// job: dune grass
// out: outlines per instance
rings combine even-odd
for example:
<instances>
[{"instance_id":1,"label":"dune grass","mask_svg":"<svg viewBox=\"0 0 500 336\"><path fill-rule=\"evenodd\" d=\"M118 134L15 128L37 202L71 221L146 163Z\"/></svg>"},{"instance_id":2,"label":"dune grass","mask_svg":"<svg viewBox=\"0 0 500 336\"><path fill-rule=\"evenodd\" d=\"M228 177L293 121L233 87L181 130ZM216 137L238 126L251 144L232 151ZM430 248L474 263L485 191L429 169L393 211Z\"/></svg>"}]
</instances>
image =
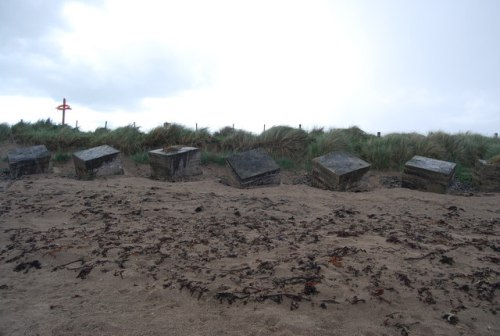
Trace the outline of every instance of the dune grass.
<instances>
[{"instance_id":1,"label":"dune grass","mask_svg":"<svg viewBox=\"0 0 500 336\"><path fill-rule=\"evenodd\" d=\"M4 141L9 139L11 136L11 129L9 125L5 123L1 123L3 124L0 124L0 141Z\"/></svg>"},{"instance_id":2,"label":"dune grass","mask_svg":"<svg viewBox=\"0 0 500 336\"><path fill-rule=\"evenodd\" d=\"M202 165L206 165L212 163L222 166L224 166L226 162L226 160L229 155L228 153L215 152L203 150L201 153L201 161Z\"/></svg>"},{"instance_id":3,"label":"dune grass","mask_svg":"<svg viewBox=\"0 0 500 336\"><path fill-rule=\"evenodd\" d=\"M500 165L500 154L496 155L492 157L488 160L488 163L498 165Z\"/></svg>"},{"instance_id":4,"label":"dune grass","mask_svg":"<svg viewBox=\"0 0 500 336\"><path fill-rule=\"evenodd\" d=\"M129 156L135 162L139 164L149 164L150 160L149 155L147 151L143 151L141 152L137 152Z\"/></svg>"},{"instance_id":5,"label":"dune grass","mask_svg":"<svg viewBox=\"0 0 500 336\"><path fill-rule=\"evenodd\" d=\"M57 160L66 160L65 153L105 144L115 147L139 163L148 163L149 159L147 154L148 150L176 145L186 145L202 148L202 164L212 163L223 164L227 157L233 153L260 147L268 151L283 169L309 169L311 159L336 150L346 151L354 154L371 163L374 169L383 170L401 170L405 164L414 154L457 163L457 174L464 180L468 180L477 158L500 161L500 139L472 133L449 134L439 131L425 135L414 133L394 133L379 137L367 133L357 127L352 127L345 129L329 129L317 128L310 131L284 126L273 127L258 135L228 126L213 133L204 128L195 130L176 124L155 128L146 133L131 125L114 129L99 128L92 132L83 132L76 128L58 125L48 119L33 123L21 122L14 125L0 124L0 141L12 140L25 145L45 144L50 150L56 151Z\"/></svg>"},{"instance_id":6,"label":"dune grass","mask_svg":"<svg viewBox=\"0 0 500 336\"><path fill-rule=\"evenodd\" d=\"M71 158L72 157L71 153L62 151L57 151L53 156L53 160L58 163L64 163L68 162Z\"/></svg>"}]
</instances>

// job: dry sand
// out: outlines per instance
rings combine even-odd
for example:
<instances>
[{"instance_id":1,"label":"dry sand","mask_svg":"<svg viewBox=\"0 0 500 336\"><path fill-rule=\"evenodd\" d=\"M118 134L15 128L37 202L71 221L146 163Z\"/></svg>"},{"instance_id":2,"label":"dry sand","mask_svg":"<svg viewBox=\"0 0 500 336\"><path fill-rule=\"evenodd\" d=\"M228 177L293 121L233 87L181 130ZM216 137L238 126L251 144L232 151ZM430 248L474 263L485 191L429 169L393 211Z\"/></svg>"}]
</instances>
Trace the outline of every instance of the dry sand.
<instances>
[{"instance_id":1,"label":"dry sand","mask_svg":"<svg viewBox=\"0 0 500 336\"><path fill-rule=\"evenodd\" d=\"M236 189L218 182L224 171L216 166L204 167L204 175L187 181L172 183L148 179L148 167L126 162L126 175L87 181L74 180L71 164L55 167L53 174L31 175L12 182L5 178L0 181L0 335L429 335L500 335L500 306L496 292L500 285L500 195L480 193L444 195L387 187L387 181L395 181L394 174L369 173L361 192L330 192L309 187L303 174L284 173L282 186L245 190Z\"/></svg>"}]
</instances>

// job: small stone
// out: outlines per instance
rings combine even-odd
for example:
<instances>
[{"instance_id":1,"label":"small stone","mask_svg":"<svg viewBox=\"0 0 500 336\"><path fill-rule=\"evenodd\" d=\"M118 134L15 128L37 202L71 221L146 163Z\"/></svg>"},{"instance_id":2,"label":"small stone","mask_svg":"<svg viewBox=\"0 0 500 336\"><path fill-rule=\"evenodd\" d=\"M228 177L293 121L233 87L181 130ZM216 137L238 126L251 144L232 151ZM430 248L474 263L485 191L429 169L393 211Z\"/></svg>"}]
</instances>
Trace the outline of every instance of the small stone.
<instances>
[{"instance_id":1,"label":"small stone","mask_svg":"<svg viewBox=\"0 0 500 336\"><path fill-rule=\"evenodd\" d=\"M442 316L443 320L444 319L449 323L453 325L454 325L458 324L459 320L458 316L454 315L456 314L448 313L447 313Z\"/></svg>"},{"instance_id":2,"label":"small stone","mask_svg":"<svg viewBox=\"0 0 500 336\"><path fill-rule=\"evenodd\" d=\"M445 256L447 255L442 255L441 260L440 258L440 262L445 264L452 265L454 264L454 260L453 257Z\"/></svg>"}]
</instances>

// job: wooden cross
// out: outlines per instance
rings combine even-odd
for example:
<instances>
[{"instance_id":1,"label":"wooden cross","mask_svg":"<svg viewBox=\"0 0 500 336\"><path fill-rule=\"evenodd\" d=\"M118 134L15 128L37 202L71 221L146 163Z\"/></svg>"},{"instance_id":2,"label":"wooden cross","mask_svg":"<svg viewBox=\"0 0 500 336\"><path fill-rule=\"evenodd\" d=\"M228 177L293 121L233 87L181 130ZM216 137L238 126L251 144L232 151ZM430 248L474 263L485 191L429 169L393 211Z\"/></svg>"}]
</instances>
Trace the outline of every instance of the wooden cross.
<instances>
[{"instance_id":1,"label":"wooden cross","mask_svg":"<svg viewBox=\"0 0 500 336\"><path fill-rule=\"evenodd\" d=\"M62 125L66 124L65 123L65 111L67 110L71 110L71 108L70 106L66 104L66 98L63 98L63 104L56 107L57 110L62 110Z\"/></svg>"}]
</instances>

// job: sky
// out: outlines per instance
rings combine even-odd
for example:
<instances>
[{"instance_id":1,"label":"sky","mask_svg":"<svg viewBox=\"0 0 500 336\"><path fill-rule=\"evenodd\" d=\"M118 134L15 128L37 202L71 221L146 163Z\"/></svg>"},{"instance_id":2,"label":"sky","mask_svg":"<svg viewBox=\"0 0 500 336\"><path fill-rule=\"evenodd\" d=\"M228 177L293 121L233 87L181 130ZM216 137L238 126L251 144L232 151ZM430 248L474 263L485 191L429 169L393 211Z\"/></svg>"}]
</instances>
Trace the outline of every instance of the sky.
<instances>
[{"instance_id":1,"label":"sky","mask_svg":"<svg viewBox=\"0 0 500 336\"><path fill-rule=\"evenodd\" d=\"M439 130L451 133L471 131L489 136L500 130L500 1L494 0L231 0L72 0L0 0L0 123L14 124L21 120L33 122L48 118L61 123L61 111L55 110L65 97L72 109L66 112L66 122L83 130L93 130L106 124L111 128L137 123L144 132L168 122L192 127L208 127L212 132L229 125L257 133L276 125L301 126L307 131L319 126L325 129L357 126L369 133L414 132L425 133Z\"/></svg>"}]
</instances>

